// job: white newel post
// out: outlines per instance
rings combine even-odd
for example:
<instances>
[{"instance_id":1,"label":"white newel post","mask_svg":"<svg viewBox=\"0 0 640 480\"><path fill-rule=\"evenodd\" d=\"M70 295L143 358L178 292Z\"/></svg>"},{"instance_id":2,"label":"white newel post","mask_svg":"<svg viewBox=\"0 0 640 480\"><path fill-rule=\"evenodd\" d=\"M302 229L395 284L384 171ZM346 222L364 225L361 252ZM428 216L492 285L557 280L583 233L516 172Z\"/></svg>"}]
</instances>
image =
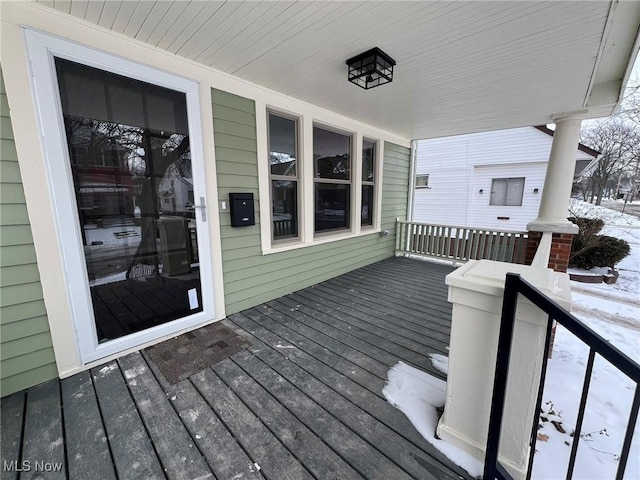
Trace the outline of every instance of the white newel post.
<instances>
[{"instance_id":1,"label":"white newel post","mask_svg":"<svg viewBox=\"0 0 640 480\"><path fill-rule=\"evenodd\" d=\"M436 432L441 438L457 446L480 460L484 460L497 352L497 344L506 272L516 272L566 308L570 305L569 275L546 268L485 260L469 262L447 276L446 282L449 287L449 299L453 306L446 404ZM521 297L518 302L499 454L500 461L516 479L525 479L529 456L529 444L544 351L547 315Z\"/></svg>"}]
</instances>

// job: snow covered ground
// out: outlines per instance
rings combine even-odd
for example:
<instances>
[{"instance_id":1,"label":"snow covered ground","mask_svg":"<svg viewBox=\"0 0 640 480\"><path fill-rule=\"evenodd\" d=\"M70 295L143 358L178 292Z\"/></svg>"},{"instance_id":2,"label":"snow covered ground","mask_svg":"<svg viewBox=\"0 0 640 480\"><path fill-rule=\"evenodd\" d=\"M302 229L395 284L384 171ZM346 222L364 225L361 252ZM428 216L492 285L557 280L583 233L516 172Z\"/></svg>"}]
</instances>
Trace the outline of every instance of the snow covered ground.
<instances>
[{"instance_id":1,"label":"snow covered ground","mask_svg":"<svg viewBox=\"0 0 640 480\"><path fill-rule=\"evenodd\" d=\"M582 216L602 218L606 225L601 233L628 240L632 253L616 266L621 275L615 285L572 283L572 312L635 361L640 363L640 219L611 210L576 201L572 203L572 212ZM532 479L565 479L589 350L562 326L558 326L552 358L549 362L543 398L543 411L534 460ZM601 358L596 357L573 478L601 480L614 478L627 423L635 386L628 378ZM471 461L461 452L435 437L435 411L444 405L444 385L429 375L400 363L389 371L387 385L383 392L386 398L405 413L427 440L474 476L479 476L479 466ZM635 432L624 479L640 480L640 421L635 425ZM446 357L432 356L432 362L440 371L446 371Z\"/></svg>"},{"instance_id":2,"label":"snow covered ground","mask_svg":"<svg viewBox=\"0 0 640 480\"><path fill-rule=\"evenodd\" d=\"M606 223L601 233L626 240L630 245L632 252L615 267L621 275L615 285L572 282L572 312L587 324L634 360L640 363L640 218L575 200L570 207L573 213L592 218L601 218ZM564 477L568 460L588 355L588 349L563 327L559 326L555 340L553 358L549 361L543 401L543 427L539 430L532 479L552 479ZM576 479L605 479L614 478L627 423L635 386L628 378L601 358L596 357L574 473ZM636 424L635 432L625 478L640 480L640 425Z\"/></svg>"}]
</instances>

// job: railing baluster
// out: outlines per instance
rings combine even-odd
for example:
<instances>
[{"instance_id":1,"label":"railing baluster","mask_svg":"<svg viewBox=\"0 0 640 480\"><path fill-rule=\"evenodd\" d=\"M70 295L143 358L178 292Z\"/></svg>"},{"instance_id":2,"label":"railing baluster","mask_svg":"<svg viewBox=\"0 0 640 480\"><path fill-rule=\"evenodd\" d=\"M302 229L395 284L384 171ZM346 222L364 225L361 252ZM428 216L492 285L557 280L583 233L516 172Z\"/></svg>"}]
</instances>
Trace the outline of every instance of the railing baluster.
<instances>
[{"instance_id":1,"label":"railing baluster","mask_svg":"<svg viewBox=\"0 0 640 480\"><path fill-rule=\"evenodd\" d=\"M530 447L530 452L526 480L530 480L531 476L536 442L537 438L538 425L540 413L544 390L544 384L546 375L548 360L548 354L545 353L549 351L551 341L553 322L553 318L550 314L548 317L545 338L545 342L544 353L541 368L540 382L539 383L535 411L535 415L531 434Z\"/></svg>"},{"instance_id":2,"label":"railing baluster","mask_svg":"<svg viewBox=\"0 0 640 480\"><path fill-rule=\"evenodd\" d=\"M431 229L431 243L430 254L436 256L437 254L437 238L438 240L437 231L438 226L432 226Z\"/></svg>"},{"instance_id":3,"label":"railing baluster","mask_svg":"<svg viewBox=\"0 0 640 480\"><path fill-rule=\"evenodd\" d=\"M404 238L405 244L406 245L405 250L410 253L410 241L411 223L407 222L405 226L406 231L405 234Z\"/></svg>"},{"instance_id":4,"label":"railing baluster","mask_svg":"<svg viewBox=\"0 0 640 480\"><path fill-rule=\"evenodd\" d=\"M447 259L451 257L451 250L450 252L451 244L451 228L448 226L444 228L445 234L444 238L445 242L445 247L444 255Z\"/></svg>"},{"instance_id":5,"label":"railing baluster","mask_svg":"<svg viewBox=\"0 0 640 480\"><path fill-rule=\"evenodd\" d=\"M480 238L476 229L473 229L473 239L471 255L468 259L473 260L477 259L477 254L479 246Z\"/></svg>"},{"instance_id":6,"label":"railing baluster","mask_svg":"<svg viewBox=\"0 0 640 480\"><path fill-rule=\"evenodd\" d=\"M456 228L456 240L454 253L454 257L457 261L459 259L460 239L461 228Z\"/></svg>"},{"instance_id":7,"label":"railing baluster","mask_svg":"<svg viewBox=\"0 0 640 480\"><path fill-rule=\"evenodd\" d=\"M582 395L578 412L569 461L566 479L570 479L572 478L580 436L585 410L591 378L595 356L595 349L590 348L583 386Z\"/></svg>"},{"instance_id":8,"label":"railing baluster","mask_svg":"<svg viewBox=\"0 0 640 480\"><path fill-rule=\"evenodd\" d=\"M460 259L465 261L468 259L467 256L467 247L469 240L470 234L470 230L466 228L463 228L462 231L461 235L462 247L462 252L460 256Z\"/></svg>"},{"instance_id":9,"label":"railing baluster","mask_svg":"<svg viewBox=\"0 0 640 480\"><path fill-rule=\"evenodd\" d=\"M486 449L485 454L485 461L483 478L487 480L496 478L498 459L498 453L503 415L511 349L518 297L518 283L521 277L517 274L508 273L506 277L498 341L497 356L495 367L493 389Z\"/></svg>"},{"instance_id":10,"label":"railing baluster","mask_svg":"<svg viewBox=\"0 0 640 480\"><path fill-rule=\"evenodd\" d=\"M533 423L531 427L530 445L531 450L526 479L530 479L533 466L538 425L547 367L547 357L553 320L559 323L589 347L589 354L584 376L583 385L566 477L570 480L573 475L594 365L596 354L610 363L632 380L636 386L616 475L616 480L623 478L628 460L635 427L640 409L640 365L553 300L518 275L510 273L506 276L499 335L494 384L490 416L484 470L484 480L513 478L498 461L498 455L508 373L508 362L511 346L506 340L512 338L518 294L522 295L548 315L545 345L543 353L540 379Z\"/></svg>"},{"instance_id":11,"label":"railing baluster","mask_svg":"<svg viewBox=\"0 0 640 480\"><path fill-rule=\"evenodd\" d=\"M631 407L627 429L623 443L618 468L616 475L616 480L622 480L624 475L628 459L634 432L634 428L637 420L640 407L640 385L636 384L634 399Z\"/></svg>"},{"instance_id":12,"label":"railing baluster","mask_svg":"<svg viewBox=\"0 0 640 480\"><path fill-rule=\"evenodd\" d=\"M422 252L424 255L428 255L428 246L429 232L430 226L427 224L424 225L423 234Z\"/></svg>"}]
</instances>

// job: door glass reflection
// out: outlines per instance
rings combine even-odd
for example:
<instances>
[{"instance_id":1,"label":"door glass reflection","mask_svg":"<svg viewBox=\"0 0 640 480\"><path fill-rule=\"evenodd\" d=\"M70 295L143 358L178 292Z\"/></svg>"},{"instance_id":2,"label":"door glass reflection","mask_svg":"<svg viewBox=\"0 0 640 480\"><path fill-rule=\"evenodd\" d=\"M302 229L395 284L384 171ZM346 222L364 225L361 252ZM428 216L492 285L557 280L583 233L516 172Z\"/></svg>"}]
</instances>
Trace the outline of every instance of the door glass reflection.
<instances>
[{"instance_id":1,"label":"door glass reflection","mask_svg":"<svg viewBox=\"0 0 640 480\"><path fill-rule=\"evenodd\" d=\"M98 339L101 343L202 311L201 284L199 270L192 169L185 94L66 60L57 58L56 67L79 221Z\"/></svg>"}]
</instances>

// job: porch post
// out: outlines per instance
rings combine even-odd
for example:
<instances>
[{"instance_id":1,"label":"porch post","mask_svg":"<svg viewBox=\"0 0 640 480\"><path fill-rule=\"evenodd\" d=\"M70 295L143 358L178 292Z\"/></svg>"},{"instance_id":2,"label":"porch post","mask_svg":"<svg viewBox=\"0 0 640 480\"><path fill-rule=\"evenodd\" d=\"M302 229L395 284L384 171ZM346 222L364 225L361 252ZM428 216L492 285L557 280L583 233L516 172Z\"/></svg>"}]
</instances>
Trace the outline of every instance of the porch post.
<instances>
[{"instance_id":1,"label":"porch post","mask_svg":"<svg viewBox=\"0 0 640 480\"><path fill-rule=\"evenodd\" d=\"M526 226L529 233L529 240L526 263L531 264L544 233L552 233L552 238L548 266L556 271L566 272L570 253L572 237L578 230L577 226L567 220L569 203L574 175L577 151L582 120L581 115L569 115L560 117L554 119L556 127L554 134L538 216L535 220Z\"/></svg>"}]
</instances>

